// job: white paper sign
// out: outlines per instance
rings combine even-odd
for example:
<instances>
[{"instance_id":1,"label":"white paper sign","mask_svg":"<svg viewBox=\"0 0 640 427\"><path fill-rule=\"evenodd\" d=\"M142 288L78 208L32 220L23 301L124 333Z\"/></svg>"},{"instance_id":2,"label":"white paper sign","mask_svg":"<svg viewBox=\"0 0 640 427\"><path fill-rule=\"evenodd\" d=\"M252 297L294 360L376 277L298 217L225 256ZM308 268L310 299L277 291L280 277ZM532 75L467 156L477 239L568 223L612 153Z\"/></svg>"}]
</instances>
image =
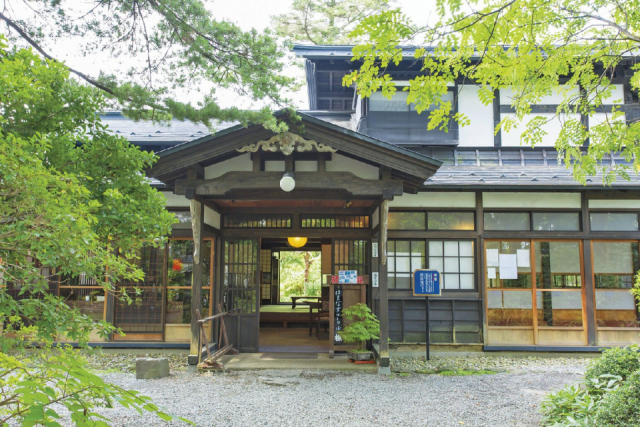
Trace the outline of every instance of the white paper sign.
<instances>
[{"instance_id":1,"label":"white paper sign","mask_svg":"<svg viewBox=\"0 0 640 427\"><path fill-rule=\"evenodd\" d=\"M378 256L378 244L377 242L373 242L372 245L372 256L373 258L377 258Z\"/></svg>"},{"instance_id":2,"label":"white paper sign","mask_svg":"<svg viewBox=\"0 0 640 427\"><path fill-rule=\"evenodd\" d=\"M517 267L529 268L530 266L530 251L525 249L521 250L517 250Z\"/></svg>"},{"instance_id":3,"label":"white paper sign","mask_svg":"<svg viewBox=\"0 0 640 427\"><path fill-rule=\"evenodd\" d=\"M339 284L357 284L357 271L355 270L339 270Z\"/></svg>"},{"instance_id":4,"label":"white paper sign","mask_svg":"<svg viewBox=\"0 0 640 427\"><path fill-rule=\"evenodd\" d=\"M486 252L486 256L487 266L498 267L499 265L499 253L498 249L487 249Z\"/></svg>"},{"instance_id":5,"label":"white paper sign","mask_svg":"<svg viewBox=\"0 0 640 427\"><path fill-rule=\"evenodd\" d=\"M499 261L500 275L501 279L518 279L517 262L517 254L499 254Z\"/></svg>"},{"instance_id":6,"label":"white paper sign","mask_svg":"<svg viewBox=\"0 0 640 427\"><path fill-rule=\"evenodd\" d=\"M487 275L488 279L496 279L496 268L494 267L488 267L487 270Z\"/></svg>"},{"instance_id":7,"label":"white paper sign","mask_svg":"<svg viewBox=\"0 0 640 427\"><path fill-rule=\"evenodd\" d=\"M378 288L379 286L379 273L377 272L373 272L372 275L372 287L374 288Z\"/></svg>"}]
</instances>

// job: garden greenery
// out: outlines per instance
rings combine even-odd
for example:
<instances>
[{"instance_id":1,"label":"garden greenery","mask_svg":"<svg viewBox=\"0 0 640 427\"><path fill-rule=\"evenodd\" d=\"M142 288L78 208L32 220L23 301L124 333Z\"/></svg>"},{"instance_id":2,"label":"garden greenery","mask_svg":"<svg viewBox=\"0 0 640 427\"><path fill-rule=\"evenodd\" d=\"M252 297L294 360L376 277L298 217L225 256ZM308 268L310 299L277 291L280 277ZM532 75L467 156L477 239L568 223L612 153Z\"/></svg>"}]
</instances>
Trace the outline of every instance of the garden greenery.
<instances>
[{"instance_id":1,"label":"garden greenery","mask_svg":"<svg viewBox=\"0 0 640 427\"><path fill-rule=\"evenodd\" d=\"M358 303L343 310L343 315L350 323L342 330L337 332L343 341L348 344L357 342L359 350L363 350L365 345L368 340L379 339L380 324L376 316L365 303Z\"/></svg>"},{"instance_id":2,"label":"garden greenery","mask_svg":"<svg viewBox=\"0 0 640 427\"><path fill-rule=\"evenodd\" d=\"M161 246L176 219L164 209L165 198L149 185L143 172L155 162L155 155L140 150L121 137L110 134L97 115L105 106L103 97L94 89L82 86L69 79L69 70L62 64L41 58L29 49L10 49L0 35L0 402L0 425L35 425L58 426L60 405L69 410L71 420L78 426L106 426L109 422L96 412L95 408L117 404L140 411L150 411L165 419L172 419L147 398L105 382L87 370L83 361L73 350L54 344L71 341L86 346L91 330L104 337L115 330L106 322L95 322L77 309L72 309L55 293L49 292L50 281L73 279L82 275L103 289L108 296L122 297L114 287L118 280L138 281L144 277L135 259L143 245Z\"/></svg>"}]
</instances>

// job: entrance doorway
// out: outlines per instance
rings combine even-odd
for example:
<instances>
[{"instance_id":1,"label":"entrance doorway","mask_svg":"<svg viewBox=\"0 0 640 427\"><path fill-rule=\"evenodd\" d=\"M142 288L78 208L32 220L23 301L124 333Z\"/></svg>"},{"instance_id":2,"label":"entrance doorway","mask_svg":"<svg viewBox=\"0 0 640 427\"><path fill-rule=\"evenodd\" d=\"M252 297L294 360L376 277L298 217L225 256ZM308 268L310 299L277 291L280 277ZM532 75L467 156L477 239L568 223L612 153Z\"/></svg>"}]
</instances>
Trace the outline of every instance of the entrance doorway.
<instances>
[{"instance_id":1,"label":"entrance doorway","mask_svg":"<svg viewBox=\"0 0 640 427\"><path fill-rule=\"evenodd\" d=\"M261 291L259 345L259 352L329 352L328 315L328 306L329 288L325 277L330 274L331 241L324 242L320 239L308 239L302 248L292 247L286 238L261 239L261 258L260 287Z\"/></svg>"}]
</instances>

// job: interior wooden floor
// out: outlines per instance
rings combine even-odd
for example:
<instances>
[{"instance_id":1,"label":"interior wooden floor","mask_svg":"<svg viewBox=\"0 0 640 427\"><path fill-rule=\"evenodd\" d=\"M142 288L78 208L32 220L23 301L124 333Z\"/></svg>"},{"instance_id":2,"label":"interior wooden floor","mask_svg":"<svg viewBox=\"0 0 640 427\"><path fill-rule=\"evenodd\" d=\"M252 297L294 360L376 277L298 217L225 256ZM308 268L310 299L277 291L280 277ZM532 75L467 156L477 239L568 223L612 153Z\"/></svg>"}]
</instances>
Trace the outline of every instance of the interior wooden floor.
<instances>
[{"instance_id":1,"label":"interior wooden floor","mask_svg":"<svg viewBox=\"0 0 640 427\"><path fill-rule=\"evenodd\" d=\"M259 352L310 352L323 353L329 351L329 341L328 333L321 328L319 338L316 338L315 329L313 331L313 335L309 337L309 331L308 327L302 328L287 328L287 329L271 327L261 327L259 335Z\"/></svg>"}]
</instances>

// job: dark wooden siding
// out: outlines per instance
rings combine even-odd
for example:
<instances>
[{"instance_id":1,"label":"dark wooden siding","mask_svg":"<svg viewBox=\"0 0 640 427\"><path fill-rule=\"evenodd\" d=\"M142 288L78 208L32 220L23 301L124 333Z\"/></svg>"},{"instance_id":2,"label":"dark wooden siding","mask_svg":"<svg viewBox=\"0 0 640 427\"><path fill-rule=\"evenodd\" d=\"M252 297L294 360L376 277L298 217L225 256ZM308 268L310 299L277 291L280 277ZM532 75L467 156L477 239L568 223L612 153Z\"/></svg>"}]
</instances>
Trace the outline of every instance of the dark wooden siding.
<instances>
[{"instance_id":1,"label":"dark wooden siding","mask_svg":"<svg viewBox=\"0 0 640 427\"><path fill-rule=\"evenodd\" d=\"M482 324L481 301L477 299L466 300L456 299L431 299L430 304L430 337L432 343L461 344L482 343ZM425 328L426 316L424 299L406 298L408 299L389 299L389 332L391 341L398 343L424 343L426 339Z\"/></svg>"}]
</instances>

